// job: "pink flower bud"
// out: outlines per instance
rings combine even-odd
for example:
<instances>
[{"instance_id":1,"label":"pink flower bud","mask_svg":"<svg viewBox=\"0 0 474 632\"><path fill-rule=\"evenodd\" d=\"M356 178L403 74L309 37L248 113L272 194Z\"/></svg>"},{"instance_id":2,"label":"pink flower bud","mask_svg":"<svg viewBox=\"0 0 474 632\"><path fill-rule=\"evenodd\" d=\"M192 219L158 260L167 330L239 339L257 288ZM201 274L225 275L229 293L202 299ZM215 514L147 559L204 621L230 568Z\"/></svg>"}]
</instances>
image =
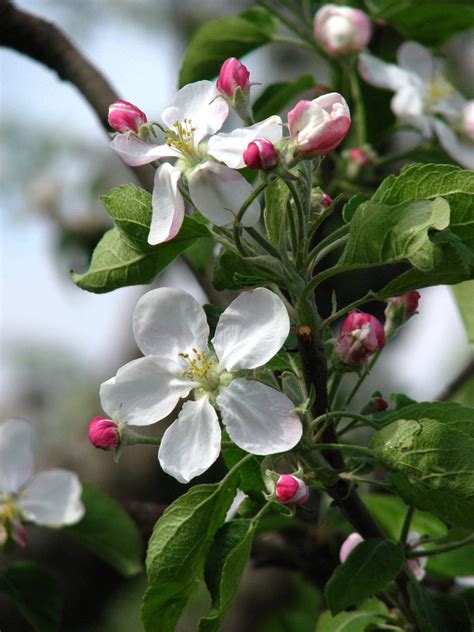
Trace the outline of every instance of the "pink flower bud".
<instances>
[{"instance_id":1,"label":"pink flower bud","mask_svg":"<svg viewBox=\"0 0 474 632\"><path fill-rule=\"evenodd\" d=\"M234 98L236 90L239 89L244 93L248 92L250 85L249 80L250 74L248 69L237 58L228 58L223 64L219 73L216 85L218 90L224 95L231 99Z\"/></svg>"},{"instance_id":2,"label":"pink flower bud","mask_svg":"<svg viewBox=\"0 0 474 632\"><path fill-rule=\"evenodd\" d=\"M474 100L469 100L466 104L463 109L462 114L462 130L470 140L474 141Z\"/></svg>"},{"instance_id":3,"label":"pink flower bud","mask_svg":"<svg viewBox=\"0 0 474 632\"><path fill-rule=\"evenodd\" d=\"M123 133L130 131L138 133L139 127L147 122L147 117L140 109L131 103L122 100L118 100L109 106L108 121L111 127L118 132Z\"/></svg>"},{"instance_id":4,"label":"pink flower bud","mask_svg":"<svg viewBox=\"0 0 474 632\"><path fill-rule=\"evenodd\" d=\"M428 558L424 556L413 558L408 558L406 562L408 567L418 581L421 581L424 577L426 573L425 569L427 562ZM410 531L407 538L407 544L409 549L415 551L421 551L424 549L417 545L419 541L420 537L419 533L414 531Z\"/></svg>"},{"instance_id":5,"label":"pink flower bud","mask_svg":"<svg viewBox=\"0 0 474 632\"><path fill-rule=\"evenodd\" d=\"M384 329L379 320L373 316L369 314L352 310L346 318L342 326L335 350L335 355L346 365L352 367L356 367L366 363L369 356L384 347L385 340Z\"/></svg>"},{"instance_id":6,"label":"pink flower bud","mask_svg":"<svg viewBox=\"0 0 474 632\"><path fill-rule=\"evenodd\" d=\"M362 50L366 47L370 40L372 32L372 27L370 19L363 11L353 8L329 4L323 6L316 14L314 20L314 32L315 38L329 55L334 56L345 55Z\"/></svg>"},{"instance_id":7,"label":"pink flower bud","mask_svg":"<svg viewBox=\"0 0 474 632\"><path fill-rule=\"evenodd\" d=\"M96 417L90 421L88 433L89 440L94 447L105 450L110 450L116 448L120 442L120 436L116 422L112 421L112 420L100 417Z\"/></svg>"},{"instance_id":8,"label":"pink flower bud","mask_svg":"<svg viewBox=\"0 0 474 632\"><path fill-rule=\"evenodd\" d=\"M376 398L374 402L374 406L375 406L377 412L381 412L386 410L388 407L388 403L385 399L381 398Z\"/></svg>"},{"instance_id":9,"label":"pink flower bud","mask_svg":"<svg viewBox=\"0 0 474 632\"><path fill-rule=\"evenodd\" d=\"M358 166L363 167L368 166L372 162L370 157L363 149L357 148L349 151L349 156L350 160L354 162Z\"/></svg>"},{"instance_id":10,"label":"pink flower bud","mask_svg":"<svg viewBox=\"0 0 474 632\"><path fill-rule=\"evenodd\" d=\"M403 309L405 317L407 318L414 314L418 307L420 296L419 291L413 290L401 296L391 298L388 302L392 303L398 307Z\"/></svg>"},{"instance_id":11,"label":"pink flower bud","mask_svg":"<svg viewBox=\"0 0 474 632\"><path fill-rule=\"evenodd\" d=\"M308 487L304 481L292 475L281 475L277 482L275 491L277 500L283 504L291 507L304 504L308 500L310 492Z\"/></svg>"},{"instance_id":12,"label":"pink flower bud","mask_svg":"<svg viewBox=\"0 0 474 632\"><path fill-rule=\"evenodd\" d=\"M243 155L243 159L247 167L251 169L259 169L266 170L275 167L278 161L278 155L274 146L271 142L265 139L257 139L249 143L249 144Z\"/></svg>"},{"instance_id":13,"label":"pink flower bud","mask_svg":"<svg viewBox=\"0 0 474 632\"><path fill-rule=\"evenodd\" d=\"M331 206L333 202L333 200L328 194L324 193L323 193L322 197L321 204L323 208L327 208Z\"/></svg>"},{"instance_id":14,"label":"pink flower bud","mask_svg":"<svg viewBox=\"0 0 474 632\"><path fill-rule=\"evenodd\" d=\"M339 556L341 563L344 563L350 554L364 539L359 533L353 531L342 544L339 552Z\"/></svg>"},{"instance_id":15,"label":"pink flower bud","mask_svg":"<svg viewBox=\"0 0 474 632\"><path fill-rule=\"evenodd\" d=\"M288 122L290 135L294 138L299 151L306 155L320 155L328 153L337 147L344 139L349 131L351 124L350 111L344 98L339 93L328 93L311 101L301 100L288 114Z\"/></svg>"}]
</instances>

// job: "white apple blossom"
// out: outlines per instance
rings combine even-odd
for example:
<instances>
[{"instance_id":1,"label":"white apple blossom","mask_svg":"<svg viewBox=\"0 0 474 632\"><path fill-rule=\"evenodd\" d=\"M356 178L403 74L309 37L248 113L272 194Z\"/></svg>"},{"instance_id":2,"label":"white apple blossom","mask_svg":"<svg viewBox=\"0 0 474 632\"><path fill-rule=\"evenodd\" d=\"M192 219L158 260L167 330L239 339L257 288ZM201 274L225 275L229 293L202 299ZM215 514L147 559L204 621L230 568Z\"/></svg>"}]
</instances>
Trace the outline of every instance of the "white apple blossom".
<instances>
[{"instance_id":1,"label":"white apple blossom","mask_svg":"<svg viewBox=\"0 0 474 632\"><path fill-rule=\"evenodd\" d=\"M33 441L34 435L32 426L28 421L21 419L10 419L0 424L0 545L4 543L9 535L22 545L26 545L26 535L24 531L23 522L30 522L51 527L59 527L75 523L83 517L85 511L81 499L82 487L76 474L62 469L51 469L34 475Z\"/></svg>"},{"instance_id":2,"label":"white apple blossom","mask_svg":"<svg viewBox=\"0 0 474 632\"><path fill-rule=\"evenodd\" d=\"M178 185L181 176L185 176L193 204L215 225L227 225L233 223L235 215L252 191L252 187L243 176L231 169L244 166L242 156L249 143L257 138L264 138L276 143L282 136L282 120L277 116L273 116L250 127L236 130L230 134L215 135L227 119L229 107L213 82L203 80L184 86L177 94L174 100L162 113L163 128L166 134L166 144L158 144L144 140L131 133L117 134L111 142L112 149L130 166L137 166L163 159L176 159L175 165L164 163L156 170L152 202L153 212L148 242L153 245L173 239L180 229L184 216L184 201ZM242 221L243 225L253 225L259 220L260 206L255 200L249 207Z\"/></svg>"},{"instance_id":3,"label":"white apple blossom","mask_svg":"<svg viewBox=\"0 0 474 632\"><path fill-rule=\"evenodd\" d=\"M203 308L192 296L181 290L170 288L158 288L147 293L138 301L133 318L133 330L138 345L145 357L130 362L120 369L115 376L101 385L100 393L103 409L131 425L149 425L162 419L172 412L179 400L193 392L195 399L184 404L177 418L165 432L159 449L158 458L164 471L185 483L207 470L220 454L221 432L216 409L220 412L223 423L230 437L237 446L253 454L266 455L287 451L298 443L302 434L302 425L291 401L286 395L262 383L241 376L241 371L262 366L278 352L289 334L289 319L285 306L278 296L269 290L262 288L240 294L221 315L210 348L208 344L209 328Z\"/></svg>"},{"instance_id":4,"label":"white apple blossom","mask_svg":"<svg viewBox=\"0 0 474 632\"><path fill-rule=\"evenodd\" d=\"M398 120L415 128L426 138L431 138L435 134L444 150L458 163L468 168L474 169L474 144L462 130L463 110L467 101L445 77L442 61L433 57L424 47L415 42L405 42L399 49L397 55L398 65L386 63L367 53L361 53L359 57L359 72L367 82L378 87L394 91L395 95L391 104L392 109Z\"/></svg>"}]
</instances>

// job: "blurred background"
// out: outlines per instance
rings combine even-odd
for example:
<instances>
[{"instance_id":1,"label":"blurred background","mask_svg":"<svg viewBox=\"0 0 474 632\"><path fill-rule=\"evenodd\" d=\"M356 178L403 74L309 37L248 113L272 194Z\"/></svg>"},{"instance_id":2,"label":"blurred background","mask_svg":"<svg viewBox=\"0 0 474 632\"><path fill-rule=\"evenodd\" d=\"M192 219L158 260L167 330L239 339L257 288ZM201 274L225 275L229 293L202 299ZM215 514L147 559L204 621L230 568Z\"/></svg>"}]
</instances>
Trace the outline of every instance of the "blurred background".
<instances>
[{"instance_id":1,"label":"blurred background","mask_svg":"<svg viewBox=\"0 0 474 632\"><path fill-rule=\"evenodd\" d=\"M135 501L168 504L183 488L160 472L154 447L127 451L117 466L109 453L96 452L87 441L88 419L101 414L97 386L137 353L131 331L131 316L138 297L150 287L125 288L100 296L81 291L69 280L69 270L85 271L93 248L110 222L98 198L114 186L133 180L132 174L108 148L108 140L95 115L78 91L42 65L13 51L1 49L1 221L1 319L0 418L23 417L33 420L37 431L37 467L66 467L78 472L82 480L100 487L122 502ZM155 119L176 93L180 60L190 35L201 22L223 15L234 15L252 3L211 0L81 0L21 0L15 5L56 23L91 62L106 76L121 97L136 104ZM419 312L386 350L360 401L377 387L384 395L402 391L416 400L436 398L458 373L472 354L450 289L441 287L422 290ZM140 631L139 605L144 589L144 578L125 581L97 559L72 545L65 535L31 528L29 552L15 555L37 559L59 579L65 590L64 630L89 632ZM317 596L294 575L267 568L248 572L240 596L224 630L232 631L252 629L273 632L285 630L267 616L268 612L278 615L275 605L289 598L309 600L317 606ZM324 84L326 69L289 48L264 48L244 59L255 81L283 80L309 70ZM159 285L175 285L193 293L202 302L209 300L184 264L177 261L159 278ZM0 627L3 632L19 632L30 629L0 597ZM459 400L474 406L474 382L457 394ZM199 595L190 610L205 607L205 597ZM221 467L218 463L205 480L215 480ZM182 631L194 629L185 618ZM447 48L456 55L456 45ZM263 89L256 85L254 96Z\"/></svg>"}]
</instances>

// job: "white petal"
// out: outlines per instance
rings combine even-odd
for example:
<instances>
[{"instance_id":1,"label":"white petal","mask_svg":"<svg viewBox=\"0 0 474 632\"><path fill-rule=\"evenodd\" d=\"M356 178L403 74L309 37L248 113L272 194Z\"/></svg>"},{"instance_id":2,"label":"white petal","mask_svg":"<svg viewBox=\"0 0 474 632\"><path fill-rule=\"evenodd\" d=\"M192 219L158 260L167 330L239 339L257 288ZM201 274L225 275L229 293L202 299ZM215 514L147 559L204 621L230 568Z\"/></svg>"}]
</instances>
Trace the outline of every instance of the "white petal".
<instances>
[{"instance_id":1,"label":"white petal","mask_svg":"<svg viewBox=\"0 0 474 632\"><path fill-rule=\"evenodd\" d=\"M167 241L173 239L180 230L184 217L185 207L183 198L178 188L178 184L181 174L180 170L166 162L156 171L154 179L154 186L152 200L152 205L153 211L148 242L152 245L156 245Z\"/></svg>"},{"instance_id":2,"label":"white petal","mask_svg":"<svg viewBox=\"0 0 474 632\"><path fill-rule=\"evenodd\" d=\"M433 58L426 48L415 42L405 42L399 47L397 54L397 60L399 67L416 74L423 79L424 82L431 82L434 78L435 71Z\"/></svg>"},{"instance_id":3,"label":"white petal","mask_svg":"<svg viewBox=\"0 0 474 632\"><path fill-rule=\"evenodd\" d=\"M397 91L412 83L412 74L404 70L393 64L386 63L367 53L361 53L359 56L359 72L366 82L377 87L394 91Z\"/></svg>"},{"instance_id":4,"label":"white petal","mask_svg":"<svg viewBox=\"0 0 474 632\"><path fill-rule=\"evenodd\" d=\"M242 175L224 165L210 161L197 166L188 177L189 190L192 201L201 212L207 218L214 224L220 226L229 225L234 222L235 216L253 190L251 186ZM243 226L250 226L256 224L260 215L260 206L258 201L254 200L247 210L242 221Z\"/></svg>"},{"instance_id":5,"label":"white petal","mask_svg":"<svg viewBox=\"0 0 474 632\"><path fill-rule=\"evenodd\" d=\"M420 92L412 86L407 86L396 93L391 102L391 108L398 120L411 126L420 131L425 138L430 138L432 135L430 118L423 113L423 101Z\"/></svg>"},{"instance_id":6,"label":"white petal","mask_svg":"<svg viewBox=\"0 0 474 632\"><path fill-rule=\"evenodd\" d=\"M462 112L468 101L457 91L454 91L441 101L431 107L431 112L442 114L448 121L448 122L456 124L462 116Z\"/></svg>"},{"instance_id":7,"label":"white petal","mask_svg":"<svg viewBox=\"0 0 474 632\"><path fill-rule=\"evenodd\" d=\"M244 379L236 379L231 382L229 386L223 388L217 399L224 423L231 439L241 448L253 454L264 455L288 451L298 443L302 435L302 424L297 414L293 412L294 404L286 395L264 384Z\"/></svg>"},{"instance_id":8,"label":"white petal","mask_svg":"<svg viewBox=\"0 0 474 632\"><path fill-rule=\"evenodd\" d=\"M243 168L245 165L243 158L243 154L247 148L249 143L256 139L265 139L275 143L281 140L283 132L282 120L279 116L274 115L250 127L233 130L231 133L223 133L213 136L209 140L208 149L208 153L218 160L223 162L229 167L235 169Z\"/></svg>"},{"instance_id":9,"label":"white petal","mask_svg":"<svg viewBox=\"0 0 474 632\"><path fill-rule=\"evenodd\" d=\"M218 91L214 82L204 80L189 84L180 89L171 105L163 111L162 118L166 126L171 129L176 121L183 123L185 119L189 119L196 130L194 134L194 139L196 146L205 136L216 133L222 126L228 115L229 107Z\"/></svg>"},{"instance_id":10,"label":"white petal","mask_svg":"<svg viewBox=\"0 0 474 632\"><path fill-rule=\"evenodd\" d=\"M160 445L158 457L163 470L183 484L204 472L215 462L219 455L221 444L221 432L216 412L206 396L196 401L190 401L185 403L176 421L171 424L164 434Z\"/></svg>"},{"instance_id":11,"label":"white petal","mask_svg":"<svg viewBox=\"0 0 474 632\"><path fill-rule=\"evenodd\" d=\"M82 488L76 473L60 469L54 469L42 472L35 476L26 487L23 495L18 502L18 506L22 509L28 519L37 524L54 527L76 523L83 517L85 511L81 499Z\"/></svg>"},{"instance_id":12,"label":"white petal","mask_svg":"<svg viewBox=\"0 0 474 632\"><path fill-rule=\"evenodd\" d=\"M290 324L287 310L280 298L268 289L260 288L250 291L241 293L228 307L220 317L212 343L219 359L219 367L231 372L240 369L252 369L263 365L275 355L281 348L289 333Z\"/></svg>"},{"instance_id":13,"label":"white petal","mask_svg":"<svg viewBox=\"0 0 474 632\"><path fill-rule=\"evenodd\" d=\"M180 376L181 369L179 365L165 358L160 358L153 356L130 361L119 370L116 376L103 383L100 388L100 396L103 409L111 416L117 415L120 420L132 425L149 425L162 419L172 412L180 398L185 397L194 385Z\"/></svg>"},{"instance_id":14,"label":"white petal","mask_svg":"<svg viewBox=\"0 0 474 632\"><path fill-rule=\"evenodd\" d=\"M119 134L114 137L110 144L111 148L118 154L127 165L134 166L140 166L164 158L179 157L180 155L177 151L165 144L162 145L146 142L126 134Z\"/></svg>"},{"instance_id":15,"label":"white petal","mask_svg":"<svg viewBox=\"0 0 474 632\"><path fill-rule=\"evenodd\" d=\"M474 143L467 141L460 140L450 127L443 122L437 119L433 119L434 128L440 143L446 152L457 162L464 167L474 170Z\"/></svg>"},{"instance_id":16,"label":"white petal","mask_svg":"<svg viewBox=\"0 0 474 632\"><path fill-rule=\"evenodd\" d=\"M185 291L174 288L160 288L150 291L143 295L138 302L133 315L133 329L136 340L139 347L145 355L154 355L169 359L174 362L179 362L179 353L192 353L193 347L199 351L206 351L209 331L205 313L198 301Z\"/></svg>"},{"instance_id":17,"label":"white petal","mask_svg":"<svg viewBox=\"0 0 474 632\"><path fill-rule=\"evenodd\" d=\"M0 425L0 495L4 493L8 494L17 492L32 475L34 470L33 442L34 438L34 433L31 423L22 419L9 419Z\"/></svg>"}]
</instances>

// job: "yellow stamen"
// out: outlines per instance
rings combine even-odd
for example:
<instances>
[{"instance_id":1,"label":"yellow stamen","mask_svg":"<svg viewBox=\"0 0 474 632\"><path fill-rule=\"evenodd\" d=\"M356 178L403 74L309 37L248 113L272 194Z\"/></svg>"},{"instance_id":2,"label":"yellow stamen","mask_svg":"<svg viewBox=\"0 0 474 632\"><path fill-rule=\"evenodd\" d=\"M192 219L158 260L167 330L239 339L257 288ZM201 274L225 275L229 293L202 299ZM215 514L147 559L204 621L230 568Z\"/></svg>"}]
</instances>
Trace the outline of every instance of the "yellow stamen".
<instances>
[{"instance_id":1,"label":"yellow stamen","mask_svg":"<svg viewBox=\"0 0 474 632\"><path fill-rule=\"evenodd\" d=\"M173 129L169 130L166 136L166 143L184 156L185 157L196 158L196 150L194 144L194 134L197 128L193 127L190 119L185 118L183 122L179 121L175 121L173 124Z\"/></svg>"},{"instance_id":2,"label":"yellow stamen","mask_svg":"<svg viewBox=\"0 0 474 632\"><path fill-rule=\"evenodd\" d=\"M435 80L426 84L427 102L429 106L435 106L441 101L451 96L454 91L453 86L447 81L443 75L438 75Z\"/></svg>"}]
</instances>

